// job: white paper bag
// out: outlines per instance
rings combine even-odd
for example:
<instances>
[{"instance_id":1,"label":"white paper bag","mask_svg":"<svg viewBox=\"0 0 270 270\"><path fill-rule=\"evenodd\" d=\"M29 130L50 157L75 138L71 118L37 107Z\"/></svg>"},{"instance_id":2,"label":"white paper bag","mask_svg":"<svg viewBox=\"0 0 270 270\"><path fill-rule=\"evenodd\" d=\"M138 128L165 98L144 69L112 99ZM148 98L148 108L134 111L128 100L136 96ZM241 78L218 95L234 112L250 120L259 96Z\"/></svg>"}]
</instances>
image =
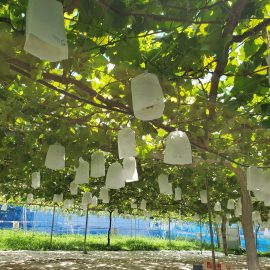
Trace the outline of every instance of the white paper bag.
<instances>
[{"instance_id":1,"label":"white paper bag","mask_svg":"<svg viewBox=\"0 0 270 270\"><path fill-rule=\"evenodd\" d=\"M27 9L26 18L26 39L24 47L25 51L43 60L47 60L52 62L59 61L63 60L68 58L68 47L64 23L63 8L62 4L58 1L54 0L29 0Z\"/></svg>"},{"instance_id":2,"label":"white paper bag","mask_svg":"<svg viewBox=\"0 0 270 270\"><path fill-rule=\"evenodd\" d=\"M149 73L144 73L136 77L131 80L131 85L132 97L133 109L135 117L141 120L147 121L156 119L162 117L163 113L165 107L163 97L163 92L159 82L158 78L155 74Z\"/></svg>"},{"instance_id":3,"label":"white paper bag","mask_svg":"<svg viewBox=\"0 0 270 270\"><path fill-rule=\"evenodd\" d=\"M46 156L45 165L46 167L53 170L57 170L64 169L65 167L65 147L59 144L49 145L48 151Z\"/></svg>"},{"instance_id":4,"label":"white paper bag","mask_svg":"<svg viewBox=\"0 0 270 270\"><path fill-rule=\"evenodd\" d=\"M192 156L191 145L189 140L185 132L179 131L174 131L169 134L166 140L166 145L164 155L164 163L171 164L177 164L181 165L188 164L192 164Z\"/></svg>"},{"instance_id":5,"label":"white paper bag","mask_svg":"<svg viewBox=\"0 0 270 270\"><path fill-rule=\"evenodd\" d=\"M76 174L75 176L74 183L79 184L83 184L88 183L89 179L89 163L81 158L79 160L79 166L76 170Z\"/></svg>"},{"instance_id":6,"label":"white paper bag","mask_svg":"<svg viewBox=\"0 0 270 270\"><path fill-rule=\"evenodd\" d=\"M92 154L91 159L91 177L97 178L105 176L105 161L103 152L96 152Z\"/></svg>"}]
</instances>

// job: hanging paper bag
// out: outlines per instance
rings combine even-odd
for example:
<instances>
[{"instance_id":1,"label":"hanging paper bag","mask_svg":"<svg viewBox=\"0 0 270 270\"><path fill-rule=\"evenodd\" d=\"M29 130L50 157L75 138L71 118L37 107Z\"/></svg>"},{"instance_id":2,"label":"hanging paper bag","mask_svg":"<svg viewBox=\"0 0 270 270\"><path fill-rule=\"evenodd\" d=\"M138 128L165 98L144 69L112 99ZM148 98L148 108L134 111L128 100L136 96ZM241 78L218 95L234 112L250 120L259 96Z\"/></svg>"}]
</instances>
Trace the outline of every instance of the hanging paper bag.
<instances>
[{"instance_id":1,"label":"hanging paper bag","mask_svg":"<svg viewBox=\"0 0 270 270\"><path fill-rule=\"evenodd\" d=\"M192 164L192 156L191 145L189 140L185 132L179 131L175 131L170 133L166 140L166 145L164 155L164 162L168 164L176 164L181 165L188 164Z\"/></svg>"},{"instance_id":2,"label":"hanging paper bag","mask_svg":"<svg viewBox=\"0 0 270 270\"><path fill-rule=\"evenodd\" d=\"M125 158L133 157L136 156L136 151L135 132L130 128L122 128L118 133L118 151L119 157L120 159Z\"/></svg>"},{"instance_id":3,"label":"hanging paper bag","mask_svg":"<svg viewBox=\"0 0 270 270\"><path fill-rule=\"evenodd\" d=\"M68 47L66 35L65 31L63 11L63 5L59 1L53 0L29 0L26 15L26 38L24 48L27 52L43 60L52 61L50 62L60 61L68 58Z\"/></svg>"},{"instance_id":4,"label":"hanging paper bag","mask_svg":"<svg viewBox=\"0 0 270 270\"><path fill-rule=\"evenodd\" d=\"M58 144L53 144L55 145L50 145L46 156L45 165L48 168L54 170L60 170L65 168L65 149L62 145Z\"/></svg>"},{"instance_id":5,"label":"hanging paper bag","mask_svg":"<svg viewBox=\"0 0 270 270\"><path fill-rule=\"evenodd\" d=\"M138 175L136 165L136 161L134 157L130 157L128 158L124 158L123 163L123 171L125 182L133 182L138 181Z\"/></svg>"},{"instance_id":6,"label":"hanging paper bag","mask_svg":"<svg viewBox=\"0 0 270 270\"><path fill-rule=\"evenodd\" d=\"M32 188L36 189L40 187L40 172L33 172L32 175Z\"/></svg>"},{"instance_id":7,"label":"hanging paper bag","mask_svg":"<svg viewBox=\"0 0 270 270\"><path fill-rule=\"evenodd\" d=\"M159 82L158 77L154 74L148 73L144 73L136 77L131 80L131 87L132 97L133 109L135 117L141 120L146 121L157 119L162 117L165 105L164 104L163 96L163 92Z\"/></svg>"},{"instance_id":8,"label":"hanging paper bag","mask_svg":"<svg viewBox=\"0 0 270 270\"><path fill-rule=\"evenodd\" d=\"M105 161L103 152L96 152L91 155L91 177L97 178L105 176Z\"/></svg>"},{"instance_id":9,"label":"hanging paper bag","mask_svg":"<svg viewBox=\"0 0 270 270\"><path fill-rule=\"evenodd\" d=\"M112 164L111 164L107 172L106 179L106 188L111 189L119 189L125 186L125 183L123 175L123 169L120 163L116 162Z\"/></svg>"},{"instance_id":10,"label":"hanging paper bag","mask_svg":"<svg viewBox=\"0 0 270 270\"><path fill-rule=\"evenodd\" d=\"M79 160L79 166L76 170L76 174L75 176L74 183L79 184L83 184L88 183L89 179L89 163L81 158Z\"/></svg>"}]
</instances>

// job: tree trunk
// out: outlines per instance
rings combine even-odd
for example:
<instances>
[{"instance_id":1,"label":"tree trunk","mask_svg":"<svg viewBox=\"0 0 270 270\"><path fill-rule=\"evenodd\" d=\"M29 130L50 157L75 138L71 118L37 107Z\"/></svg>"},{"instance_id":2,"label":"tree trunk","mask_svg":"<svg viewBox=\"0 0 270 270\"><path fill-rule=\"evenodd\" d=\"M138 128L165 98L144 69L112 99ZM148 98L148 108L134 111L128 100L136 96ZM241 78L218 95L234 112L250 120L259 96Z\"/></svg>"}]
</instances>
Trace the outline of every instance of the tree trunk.
<instances>
[{"instance_id":1,"label":"tree trunk","mask_svg":"<svg viewBox=\"0 0 270 270\"><path fill-rule=\"evenodd\" d=\"M208 213L209 221L210 235L211 245L212 257L213 269L216 270L215 250L214 243L213 227L212 224L212 216L210 202L209 185L208 180L206 177L205 184L207 195L207 203Z\"/></svg>"},{"instance_id":2,"label":"tree trunk","mask_svg":"<svg viewBox=\"0 0 270 270\"><path fill-rule=\"evenodd\" d=\"M224 255L227 256L228 256L228 252L227 239L226 235L227 231L226 228L227 220L226 215L222 215L222 222L221 227L222 239L223 247Z\"/></svg>"},{"instance_id":3,"label":"tree trunk","mask_svg":"<svg viewBox=\"0 0 270 270\"><path fill-rule=\"evenodd\" d=\"M107 236L107 247L110 247L110 238L111 234L112 220L112 211L109 211L109 226Z\"/></svg>"},{"instance_id":4,"label":"tree trunk","mask_svg":"<svg viewBox=\"0 0 270 270\"><path fill-rule=\"evenodd\" d=\"M246 245L247 260L248 268L250 270L259 270L259 266L256 247L255 239L253 230L252 219L252 204L249 192L246 188L246 185L245 188L241 188L242 194L242 223L243 229Z\"/></svg>"},{"instance_id":5,"label":"tree trunk","mask_svg":"<svg viewBox=\"0 0 270 270\"><path fill-rule=\"evenodd\" d=\"M253 228L252 215L252 203L250 195L248 190L247 189L246 173L241 169L239 168L234 168L228 161L226 164L228 168L234 172L240 185L242 198L242 224L245 241L246 245L247 261L248 269L251 270L259 270L259 264L257 254L255 239Z\"/></svg>"}]
</instances>

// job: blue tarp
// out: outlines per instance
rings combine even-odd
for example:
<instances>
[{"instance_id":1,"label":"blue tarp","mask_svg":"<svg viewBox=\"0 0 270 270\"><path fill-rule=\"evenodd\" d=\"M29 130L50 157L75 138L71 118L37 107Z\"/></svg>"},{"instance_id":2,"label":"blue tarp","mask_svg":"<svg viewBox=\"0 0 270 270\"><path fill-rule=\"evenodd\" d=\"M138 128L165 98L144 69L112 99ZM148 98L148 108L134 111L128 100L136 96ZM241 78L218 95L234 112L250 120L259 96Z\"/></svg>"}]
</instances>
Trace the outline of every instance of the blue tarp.
<instances>
[{"instance_id":1,"label":"blue tarp","mask_svg":"<svg viewBox=\"0 0 270 270\"><path fill-rule=\"evenodd\" d=\"M39 211L31 211L20 206L9 206L7 211L0 211L0 229L12 229L13 221L20 221L20 228L36 231L50 233L52 221L52 211L45 212ZM169 238L169 231L168 224L169 223L151 219L113 217L112 232L122 235ZM73 214L68 216L61 213L56 213L55 217L54 234L83 234L85 226L85 216L81 216ZM175 239L179 238L199 240L200 238L200 227L198 223L176 221L171 223L171 230L170 235L171 239ZM108 229L109 220L109 216L103 216L89 215L88 228L88 234L106 234ZM259 232L258 237L258 251L265 252L270 250L270 239L264 237L263 232ZM210 243L209 225L205 224L202 224L202 240L205 242ZM242 230L240 229L241 248L245 248L245 243ZM217 243L217 238L215 234L215 243Z\"/></svg>"}]
</instances>

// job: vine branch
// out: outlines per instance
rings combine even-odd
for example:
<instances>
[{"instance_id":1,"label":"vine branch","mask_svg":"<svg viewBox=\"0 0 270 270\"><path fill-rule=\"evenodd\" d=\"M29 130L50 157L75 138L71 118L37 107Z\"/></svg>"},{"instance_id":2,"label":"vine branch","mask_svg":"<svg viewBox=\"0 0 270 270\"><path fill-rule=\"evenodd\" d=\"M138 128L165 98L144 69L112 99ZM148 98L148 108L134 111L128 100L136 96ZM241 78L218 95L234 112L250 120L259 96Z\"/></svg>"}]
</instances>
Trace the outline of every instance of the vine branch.
<instances>
[{"instance_id":1,"label":"vine branch","mask_svg":"<svg viewBox=\"0 0 270 270\"><path fill-rule=\"evenodd\" d=\"M217 64L213 74L211 78L211 82L209 98L210 103L209 108L209 118L210 120L214 118L215 114L216 106L216 102L218 90L219 82L222 75L227 65L228 61L229 48L229 44L225 44L223 52L221 56L217 60ZM238 23L240 17L247 3L247 0L238 0L232 9L230 18L229 18L225 27L222 35L223 39L225 39L231 36L232 36L234 30Z\"/></svg>"},{"instance_id":2,"label":"vine branch","mask_svg":"<svg viewBox=\"0 0 270 270\"><path fill-rule=\"evenodd\" d=\"M163 21L180 22L194 24L222 24L220 25L224 24L224 21L220 20L215 20L195 21L191 20L183 19L179 17L178 18L174 17L167 16L154 14L150 14L134 11L129 12L121 10L120 10L106 2L106 0L99 0L98 2L102 4L104 6L110 9L117 14L121 16L125 16L143 17L147 17L152 19L156 21Z\"/></svg>"},{"instance_id":3,"label":"vine branch","mask_svg":"<svg viewBox=\"0 0 270 270\"><path fill-rule=\"evenodd\" d=\"M270 25L270 18L266 18L268 19L265 19L260 23L253 28L250 29L245 32L241 35L234 35L232 39L232 42L236 42L237 43L241 42L245 39L253 35L255 35L259 32L263 30L269 25Z\"/></svg>"},{"instance_id":4,"label":"vine branch","mask_svg":"<svg viewBox=\"0 0 270 270\"><path fill-rule=\"evenodd\" d=\"M45 80L44 79L53 80L65 85L65 83L70 83L77 86L80 89L88 93L92 98L99 94L93 89L83 84L83 82L79 81L74 78L65 78L60 76L56 74L47 73L43 73L43 78L35 81L57 92L67 96L73 99L99 108L117 112L122 113L126 115L133 115L132 110L128 108L124 105L120 103L110 100L109 101L103 97L100 98L101 104L85 99L54 86ZM203 142L191 140L191 145L201 150L206 152L211 153L223 159L231 162L239 166L244 167L249 167L249 164L243 164L238 162L226 155L209 148L208 145ZM29 79L33 80L33 79L30 73L31 67L28 73L24 68L29 68L28 64L27 64L16 59L11 59L7 59L7 60L12 70L24 76ZM157 128L160 128L168 132L174 131L175 127L158 122L154 120L150 122ZM16 66L17 63L20 66ZM188 134L190 138L191 134ZM123 107L127 110L122 109ZM262 168L267 168L266 166Z\"/></svg>"}]
</instances>

